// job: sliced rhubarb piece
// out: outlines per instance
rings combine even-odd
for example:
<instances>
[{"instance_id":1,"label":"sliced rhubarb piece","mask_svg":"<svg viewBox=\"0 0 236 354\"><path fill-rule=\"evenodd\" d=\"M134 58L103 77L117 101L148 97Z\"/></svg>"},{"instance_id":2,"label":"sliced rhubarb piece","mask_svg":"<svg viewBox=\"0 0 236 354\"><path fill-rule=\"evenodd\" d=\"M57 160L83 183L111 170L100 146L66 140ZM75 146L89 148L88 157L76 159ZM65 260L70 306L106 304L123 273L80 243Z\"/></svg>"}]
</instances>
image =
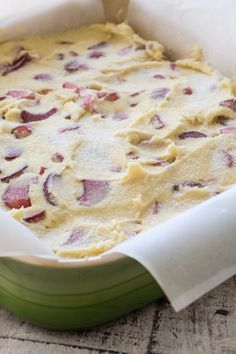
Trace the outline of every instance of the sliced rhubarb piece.
<instances>
[{"instance_id":1,"label":"sliced rhubarb piece","mask_svg":"<svg viewBox=\"0 0 236 354\"><path fill-rule=\"evenodd\" d=\"M107 46L107 42L106 41L102 41L100 42L95 44L88 47L87 49L90 50L94 50L103 48Z\"/></svg>"},{"instance_id":2,"label":"sliced rhubarb piece","mask_svg":"<svg viewBox=\"0 0 236 354\"><path fill-rule=\"evenodd\" d=\"M56 199L52 192L50 191L55 181L60 178L60 175L56 174L49 174L46 179L43 185L43 190L45 198L48 202L50 204L54 206L57 206Z\"/></svg>"},{"instance_id":3,"label":"sliced rhubarb piece","mask_svg":"<svg viewBox=\"0 0 236 354\"><path fill-rule=\"evenodd\" d=\"M48 81L53 80L53 79L52 75L51 75L47 73L41 73L34 76L35 81L36 80L43 81Z\"/></svg>"},{"instance_id":4,"label":"sliced rhubarb piece","mask_svg":"<svg viewBox=\"0 0 236 354\"><path fill-rule=\"evenodd\" d=\"M83 87L77 85L77 84L70 82L66 82L64 83L63 84L63 88L68 89L76 90L75 91L78 95L81 91L82 89L83 91Z\"/></svg>"},{"instance_id":5,"label":"sliced rhubarb piece","mask_svg":"<svg viewBox=\"0 0 236 354\"><path fill-rule=\"evenodd\" d=\"M112 119L115 120L120 121L125 120L129 117L128 116L126 113L120 112L116 112L118 113L114 113Z\"/></svg>"},{"instance_id":6,"label":"sliced rhubarb piece","mask_svg":"<svg viewBox=\"0 0 236 354\"><path fill-rule=\"evenodd\" d=\"M95 59L99 59L100 57L104 57L105 55L104 53L100 51L95 50L93 51L89 54L89 58Z\"/></svg>"},{"instance_id":7,"label":"sliced rhubarb piece","mask_svg":"<svg viewBox=\"0 0 236 354\"><path fill-rule=\"evenodd\" d=\"M133 46L132 48L132 45L130 45L125 47L124 47L119 50L118 53L119 55L123 56L129 54L132 50Z\"/></svg>"},{"instance_id":8,"label":"sliced rhubarb piece","mask_svg":"<svg viewBox=\"0 0 236 354\"><path fill-rule=\"evenodd\" d=\"M71 233L69 237L60 247L65 247L70 246L74 244L83 239L84 235L84 231L78 228L74 229Z\"/></svg>"},{"instance_id":9,"label":"sliced rhubarb piece","mask_svg":"<svg viewBox=\"0 0 236 354\"><path fill-rule=\"evenodd\" d=\"M223 134L236 135L236 127L225 127L227 128L223 128L219 131Z\"/></svg>"},{"instance_id":10,"label":"sliced rhubarb piece","mask_svg":"<svg viewBox=\"0 0 236 354\"><path fill-rule=\"evenodd\" d=\"M23 174L25 170L26 170L28 166L26 164L25 166L11 174L1 178L1 182L8 183L13 179L17 178L18 177Z\"/></svg>"},{"instance_id":11,"label":"sliced rhubarb piece","mask_svg":"<svg viewBox=\"0 0 236 354\"><path fill-rule=\"evenodd\" d=\"M120 98L119 94L115 92L113 92L106 94L106 95L104 99L107 101L112 102L118 100Z\"/></svg>"},{"instance_id":12,"label":"sliced rhubarb piece","mask_svg":"<svg viewBox=\"0 0 236 354\"><path fill-rule=\"evenodd\" d=\"M56 56L57 60L61 60L59 61L64 60L65 56L65 54L63 53L57 53Z\"/></svg>"},{"instance_id":13,"label":"sliced rhubarb piece","mask_svg":"<svg viewBox=\"0 0 236 354\"><path fill-rule=\"evenodd\" d=\"M7 207L11 209L15 209L26 208L31 206L31 202L29 196L29 186L21 186L19 187L9 186L4 193L2 199L4 203Z\"/></svg>"},{"instance_id":14,"label":"sliced rhubarb piece","mask_svg":"<svg viewBox=\"0 0 236 354\"><path fill-rule=\"evenodd\" d=\"M78 125L76 126L68 127L60 129L59 132L59 133L63 133L76 130L80 128L80 126Z\"/></svg>"},{"instance_id":15,"label":"sliced rhubarb piece","mask_svg":"<svg viewBox=\"0 0 236 354\"><path fill-rule=\"evenodd\" d=\"M89 96L86 96L82 104L83 109L87 111L94 112L94 113L96 112L95 103L95 97L91 95L87 95Z\"/></svg>"},{"instance_id":16,"label":"sliced rhubarb piece","mask_svg":"<svg viewBox=\"0 0 236 354\"><path fill-rule=\"evenodd\" d=\"M57 108L53 108L47 112L43 113L32 113L28 111L24 110L21 113L21 117L22 121L26 123L31 122L41 121L47 119L51 116L57 112Z\"/></svg>"},{"instance_id":17,"label":"sliced rhubarb piece","mask_svg":"<svg viewBox=\"0 0 236 354\"><path fill-rule=\"evenodd\" d=\"M186 95L192 95L193 91L191 87L186 87L183 89L183 93Z\"/></svg>"},{"instance_id":18,"label":"sliced rhubarb piece","mask_svg":"<svg viewBox=\"0 0 236 354\"><path fill-rule=\"evenodd\" d=\"M70 56L74 57L78 57L79 55L79 53L73 50L70 50L69 52Z\"/></svg>"},{"instance_id":19,"label":"sliced rhubarb piece","mask_svg":"<svg viewBox=\"0 0 236 354\"><path fill-rule=\"evenodd\" d=\"M0 96L0 101L2 101L6 99L8 97L4 96Z\"/></svg>"},{"instance_id":20,"label":"sliced rhubarb piece","mask_svg":"<svg viewBox=\"0 0 236 354\"><path fill-rule=\"evenodd\" d=\"M14 59L12 63L9 63L4 65L4 69L2 73L2 76L4 76L21 68L27 64L27 63L31 62L32 58L32 57L29 53L25 53L19 57L15 59Z\"/></svg>"},{"instance_id":21,"label":"sliced rhubarb piece","mask_svg":"<svg viewBox=\"0 0 236 354\"><path fill-rule=\"evenodd\" d=\"M39 172L40 175L43 175L45 172L46 171L46 167L45 166L41 166Z\"/></svg>"},{"instance_id":22,"label":"sliced rhubarb piece","mask_svg":"<svg viewBox=\"0 0 236 354\"><path fill-rule=\"evenodd\" d=\"M159 88L161 89L156 89L151 93L151 97L152 99L156 99L165 98L165 97L168 93L171 90L168 88Z\"/></svg>"},{"instance_id":23,"label":"sliced rhubarb piece","mask_svg":"<svg viewBox=\"0 0 236 354\"><path fill-rule=\"evenodd\" d=\"M92 180L83 180L82 183L83 183L84 191L83 195L78 199L80 205L87 206L92 206L98 203L104 199L109 191L110 185L108 181Z\"/></svg>"},{"instance_id":24,"label":"sliced rhubarb piece","mask_svg":"<svg viewBox=\"0 0 236 354\"><path fill-rule=\"evenodd\" d=\"M7 92L7 95L12 97L15 98L19 99L23 98L28 99L35 99L35 94L31 92L32 93L30 93L23 91L13 90L11 90Z\"/></svg>"},{"instance_id":25,"label":"sliced rhubarb piece","mask_svg":"<svg viewBox=\"0 0 236 354\"><path fill-rule=\"evenodd\" d=\"M22 150L19 148L13 147L15 148L12 148L8 149L5 155L5 160L10 161L18 157L22 154Z\"/></svg>"},{"instance_id":26,"label":"sliced rhubarb piece","mask_svg":"<svg viewBox=\"0 0 236 354\"><path fill-rule=\"evenodd\" d=\"M79 63L77 60L72 60L74 61L71 61L65 64L64 67L65 71L70 72L68 73L73 73L79 70L82 71L90 70L89 69L88 65Z\"/></svg>"},{"instance_id":27,"label":"sliced rhubarb piece","mask_svg":"<svg viewBox=\"0 0 236 354\"><path fill-rule=\"evenodd\" d=\"M122 171L120 170L122 170L120 166L112 166L110 169L111 173L112 172L118 173Z\"/></svg>"},{"instance_id":28,"label":"sliced rhubarb piece","mask_svg":"<svg viewBox=\"0 0 236 354\"><path fill-rule=\"evenodd\" d=\"M63 162L64 158L63 155L58 152L57 152L53 154L51 160L55 163L59 163Z\"/></svg>"},{"instance_id":29,"label":"sliced rhubarb piece","mask_svg":"<svg viewBox=\"0 0 236 354\"><path fill-rule=\"evenodd\" d=\"M236 99L227 99L229 100L222 101L220 102L220 106L226 107L234 111L235 113L236 111Z\"/></svg>"},{"instance_id":30,"label":"sliced rhubarb piece","mask_svg":"<svg viewBox=\"0 0 236 354\"><path fill-rule=\"evenodd\" d=\"M165 124L164 123L158 114L157 114L152 118L151 122L154 128L155 129L159 130L165 127Z\"/></svg>"},{"instance_id":31,"label":"sliced rhubarb piece","mask_svg":"<svg viewBox=\"0 0 236 354\"><path fill-rule=\"evenodd\" d=\"M46 215L46 212L44 211L42 211L29 217L24 218L23 220L28 223L36 223L44 219L45 219Z\"/></svg>"},{"instance_id":32,"label":"sliced rhubarb piece","mask_svg":"<svg viewBox=\"0 0 236 354\"><path fill-rule=\"evenodd\" d=\"M155 214L157 214L159 212L160 206L158 201L155 201L154 205L152 209L152 213Z\"/></svg>"},{"instance_id":33,"label":"sliced rhubarb piece","mask_svg":"<svg viewBox=\"0 0 236 354\"><path fill-rule=\"evenodd\" d=\"M160 79L162 79L160 80L167 78L163 75L161 74L157 74L153 76L155 77L153 78Z\"/></svg>"},{"instance_id":34,"label":"sliced rhubarb piece","mask_svg":"<svg viewBox=\"0 0 236 354\"><path fill-rule=\"evenodd\" d=\"M22 139L27 137L31 135L32 134L32 130L29 126L23 125L19 125L21 126L18 126L12 130L12 134L14 134L14 136L18 139Z\"/></svg>"},{"instance_id":35,"label":"sliced rhubarb piece","mask_svg":"<svg viewBox=\"0 0 236 354\"><path fill-rule=\"evenodd\" d=\"M224 156L226 161L226 165L230 168L233 166L234 162L234 158L232 154L232 152L229 148L228 150L223 150Z\"/></svg>"},{"instance_id":36,"label":"sliced rhubarb piece","mask_svg":"<svg viewBox=\"0 0 236 354\"><path fill-rule=\"evenodd\" d=\"M204 138L208 136L204 133L197 131L189 131L187 132L181 133L179 136L180 139L185 140L183 139L198 138Z\"/></svg>"}]
</instances>

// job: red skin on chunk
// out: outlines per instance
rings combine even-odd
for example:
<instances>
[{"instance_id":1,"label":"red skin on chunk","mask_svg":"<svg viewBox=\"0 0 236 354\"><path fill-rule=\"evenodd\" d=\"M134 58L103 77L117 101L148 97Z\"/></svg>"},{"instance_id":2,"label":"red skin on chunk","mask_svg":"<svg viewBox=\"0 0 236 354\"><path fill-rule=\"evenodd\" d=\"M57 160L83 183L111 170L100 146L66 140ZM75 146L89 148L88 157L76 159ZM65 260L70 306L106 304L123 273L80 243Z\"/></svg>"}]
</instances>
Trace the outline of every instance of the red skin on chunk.
<instances>
[{"instance_id":1,"label":"red skin on chunk","mask_svg":"<svg viewBox=\"0 0 236 354\"><path fill-rule=\"evenodd\" d=\"M68 72L69 73L73 73L79 70L81 71L85 71L90 69L89 68L88 65L84 64L80 64L77 60L74 60L69 62L64 65L64 70Z\"/></svg>"},{"instance_id":2,"label":"red skin on chunk","mask_svg":"<svg viewBox=\"0 0 236 354\"><path fill-rule=\"evenodd\" d=\"M229 148L228 150L223 150L224 155L226 162L227 167L231 168L233 166L234 162L234 158L232 154L232 152Z\"/></svg>"},{"instance_id":3,"label":"red skin on chunk","mask_svg":"<svg viewBox=\"0 0 236 354\"><path fill-rule=\"evenodd\" d=\"M36 80L43 81L49 81L53 79L51 75L47 73L41 73L34 76L35 81Z\"/></svg>"},{"instance_id":4,"label":"red skin on chunk","mask_svg":"<svg viewBox=\"0 0 236 354\"><path fill-rule=\"evenodd\" d=\"M159 130L165 127L165 125L163 121L162 120L159 115L156 114L152 119L151 122L154 128L155 129Z\"/></svg>"},{"instance_id":5,"label":"red skin on chunk","mask_svg":"<svg viewBox=\"0 0 236 354\"><path fill-rule=\"evenodd\" d=\"M23 186L17 187L9 186L4 193L2 198L4 203L7 207L11 209L15 209L26 208L31 206L31 202L29 196L29 186Z\"/></svg>"},{"instance_id":6,"label":"red skin on chunk","mask_svg":"<svg viewBox=\"0 0 236 354\"><path fill-rule=\"evenodd\" d=\"M193 92L191 87L186 87L183 89L183 93L186 95L191 95Z\"/></svg>"},{"instance_id":7,"label":"red skin on chunk","mask_svg":"<svg viewBox=\"0 0 236 354\"><path fill-rule=\"evenodd\" d=\"M201 138L205 137L203 138L207 137L207 135L201 132L195 131L187 131L189 132L185 132L179 135L179 138L183 140L185 139L196 138Z\"/></svg>"},{"instance_id":8,"label":"red skin on chunk","mask_svg":"<svg viewBox=\"0 0 236 354\"><path fill-rule=\"evenodd\" d=\"M45 219L46 215L46 212L44 211L40 211L42 212L33 215L29 217L24 218L23 220L28 223L36 223L44 219Z\"/></svg>"},{"instance_id":9,"label":"red skin on chunk","mask_svg":"<svg viewBox=\"0 0 236 354\"><path fill-rule=\"evenodd\" d=\"M236 111L236 99L230 99L220 102L220 106L226 107L234 111L235 113Z\"/></svg>"},{"instance_id":10,"label":"red skin on chunk","mask_svg":"<svg viewBox=\"0 0 236 354\"><path fill-rule=\"evenodd\" d=\"M89 54L89 58L95 59L99 59L100 57L104 57L105 55L103 52L99 51L93 51Z\"/></svg>"},{"instance_id":11,"label":"red skin on chunk","mask_svg":"<svg viewBox=\"0 0 236 354\"><path fill-rule=\"evenodd\" d=\"M43 185L43 190L45 198L48 202L50 204L54 206L57 206L56 200L52 192L50 192L50 188L53 183L57 179L61 177L57 174L49 174L46 179Z\"/></svg>"},{"instance_id":12,"label":"red skin on chunk","mask_svg":"<svg viewBox=\"0 0 236 354\"><path fill-rule=\"evenodd\" d=\"M60 153L56 152L57 153L54 153L51 159L54 163L58 163L63 162L64 158Z\"/></svg>"},{"instance_id":13,"label":"red skin on chunk","mask_svg":"<svg viewBox=\"0 0 236 354\"><path fill-rule=\"evenodd\" d=\"M4 65L4 69L2 73L2 76L4 76L19 69L24 66L28 63L31 62L32 58L30 54L29 53L25 53L18 58L14 59L12 63L9 63Z\"/></svg>"},{"instance_id":14,"label":"red skin on chunk","mask_svg":"<svg viewBox=\"0 0 236 354\"><path fill-rule=\"evenodd\" d=\"M45 113L40 113L36 114L29 112L25 110L24 109L21 113L21 117L22 121L26 123L40 121L47 119L51 116L57 112L57 108L52 108L52 109Z\"/></svg>"},{"instance_id":15,"label":"red skin on chunk","mask_svg":"<svg viewBox=\"0 0 236 354\"><path fill-rule=\"evenodd\" d=\"M7 92L7 95L12 97L15 98L19 99L23 98L28 99L35 99L35 95L34 93L30 93L23 91L13 90L11 90Z\"/></svg>"},{"instance_id":16,"label":"red skin on chunk","mask_svg":"<svg viewBox=\"0 0 236 354\"><path fill-rule=\"evenodd\" d=\"M28 166L27 165L25 166L19 170L7 176L1 178L1 182L5 183L9 183L10 181L11 180L16 178L20 176L24 173L25 170Z\"/></svg>"},{"instance_id":17,"label":"red skin on chunk","mask_svg":"<svg viewBox=\"0 0 236 354\"><path fill-rule=\"evenodd\" d=\"M18 139L22 139L27 137L31 135L32 131L31 128L25 125L21 125L17 127L12 130L12 134Z\"/></svg>"}]
</instances>

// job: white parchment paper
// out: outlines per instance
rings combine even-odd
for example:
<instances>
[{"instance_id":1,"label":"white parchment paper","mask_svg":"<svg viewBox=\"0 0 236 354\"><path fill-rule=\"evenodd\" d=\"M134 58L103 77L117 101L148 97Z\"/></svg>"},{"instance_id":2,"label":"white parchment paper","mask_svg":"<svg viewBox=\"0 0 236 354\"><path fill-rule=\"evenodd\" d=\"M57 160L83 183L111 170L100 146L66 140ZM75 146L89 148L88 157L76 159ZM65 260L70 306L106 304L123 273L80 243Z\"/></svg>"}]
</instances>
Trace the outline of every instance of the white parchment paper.
<instances>
[{"instance_id":1,"label":"white parchment paper","mask_svg":"<svg viewBox=\"0 0 236 354\"><path fill-rule=\"evenodd\" d=\"M236 273L236 186L231 189L142 234L119 245L108 253L122 253L135 259L145 266L160 285L176 310L182 309L205 293ZM193 45L197 44L203 48L207 59L220 70L224 73L232 76L236 65L236 2L232 0L200 0L196 2L192 0L131 0L128 18L131 25L143 36L150 39L157 39L168 47L170 53L175 57L182 57ZM54 32L72 27L84 25L94 22L103 22L105 18L101 0L89 0L67 1L61 0L52 2L47 6L36 8L29 13L20 14L17 18L1 21L0 27L4 29L0 35L0 40L12 39L34 34ZM19 255L41 255L53 257L50 251L26 228L11 218L4 212L0 210L0 228L1 240L0 256ZM112 6L112 1L106 1L106 6Z\"/></svg>"}]
</instances>

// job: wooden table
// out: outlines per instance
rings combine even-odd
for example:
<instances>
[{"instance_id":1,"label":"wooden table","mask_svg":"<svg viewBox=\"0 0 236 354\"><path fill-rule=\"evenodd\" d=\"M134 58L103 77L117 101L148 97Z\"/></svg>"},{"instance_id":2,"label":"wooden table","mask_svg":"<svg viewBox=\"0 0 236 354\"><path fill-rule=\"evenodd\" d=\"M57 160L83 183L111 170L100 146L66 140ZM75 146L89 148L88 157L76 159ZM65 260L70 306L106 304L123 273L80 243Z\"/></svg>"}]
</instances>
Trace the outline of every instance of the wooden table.
<instances>
[{"instance_id":1,"label":"wooden table","mask_svg":"<svg viewBox=\"0 0 236 354\"><path fill-rule=\"evenodd\" d=\"M100 354L104 353L153 354L236 354L236 276L220 286L186 309L179 313L175 313L165 299L130 314L118 320L97 328L67 332L45 330L31 325L13 316L4 309L0 309L0 354Z\"/></svg>"}]
</instances>

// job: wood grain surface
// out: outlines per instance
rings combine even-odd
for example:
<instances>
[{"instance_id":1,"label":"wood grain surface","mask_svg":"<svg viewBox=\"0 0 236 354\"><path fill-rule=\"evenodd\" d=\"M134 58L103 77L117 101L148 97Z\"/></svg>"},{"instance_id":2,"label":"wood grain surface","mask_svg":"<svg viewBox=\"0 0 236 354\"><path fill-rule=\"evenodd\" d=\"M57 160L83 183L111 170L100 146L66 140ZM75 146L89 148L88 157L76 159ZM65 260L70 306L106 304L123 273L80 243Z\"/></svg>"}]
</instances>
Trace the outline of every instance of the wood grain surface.
<instances>
[{"instance_id":1,"label":"wood grain surface","mask_svg":"<svg viewBox=\"0 0 236 354\"><path fill-rule=\"evenodd\" d=\"M17 318L5 310L0 308L0 354L97 354L101 353L152 354L236 354L236 276L220 286L186 309L179 313L175 313L168 302L164 299L132 313L118 320L97 328L66 332L41 329Z\"/></svg>"}]
</instances>

